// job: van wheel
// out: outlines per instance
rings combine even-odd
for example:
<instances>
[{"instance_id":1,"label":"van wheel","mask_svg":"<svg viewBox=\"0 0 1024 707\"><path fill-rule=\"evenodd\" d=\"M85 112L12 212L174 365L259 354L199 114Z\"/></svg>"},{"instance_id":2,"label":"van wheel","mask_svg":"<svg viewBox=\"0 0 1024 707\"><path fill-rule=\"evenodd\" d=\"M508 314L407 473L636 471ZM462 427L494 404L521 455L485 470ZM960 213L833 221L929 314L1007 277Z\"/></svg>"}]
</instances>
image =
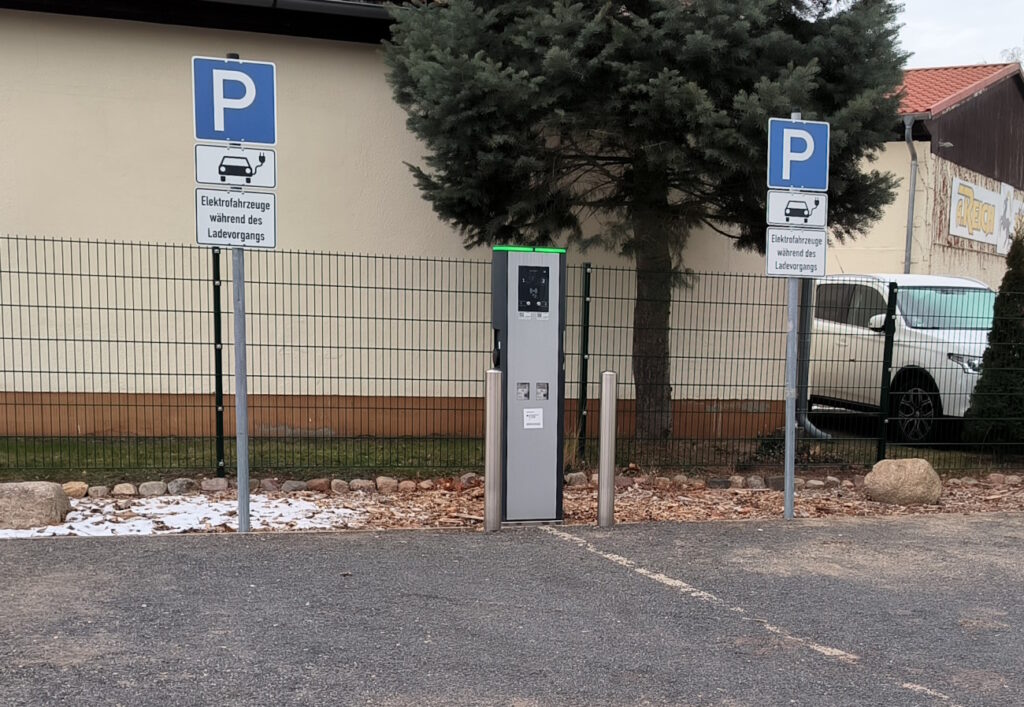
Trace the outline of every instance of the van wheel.
<instances>
[{"instance_id":1,"label":"van wheel","mask_svg":"<svg viewBox=\"0 0 1024 707\"><path fill-rule=\"evenodd\" d=\"M934 440L942 415L940 399L932 381L918 377L906 379L893 391L891 417L895 423L895 433L898 441L910 444L923 444Z\"/></svg>"}]
</instances>

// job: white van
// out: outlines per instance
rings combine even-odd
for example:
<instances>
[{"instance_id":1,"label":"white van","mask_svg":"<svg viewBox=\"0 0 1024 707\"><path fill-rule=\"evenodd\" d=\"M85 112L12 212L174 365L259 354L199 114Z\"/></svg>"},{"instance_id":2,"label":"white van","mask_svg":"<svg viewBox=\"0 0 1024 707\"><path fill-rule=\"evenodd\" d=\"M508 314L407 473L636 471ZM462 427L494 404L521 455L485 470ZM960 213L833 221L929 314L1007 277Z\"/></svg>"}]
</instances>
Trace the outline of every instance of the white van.
<instances>
[{"instance_id":1,"label":"white van","mask_svg":"<svg viewBox=\"0 0 1024 707\"><path fill-rule=\"evenodd\" d=\"M902 274L898 275L847 275L824 278L816 284L809 385L812 404L877 411L881 400L881 376L885 341L884 328L889 282L895 282L898 288L890 383L890 411L900 440L910 443L934 442L939 418L964 416L979 374L992 323L995 293L982 283L968 278Z\"/></svg>"}]
</instances>

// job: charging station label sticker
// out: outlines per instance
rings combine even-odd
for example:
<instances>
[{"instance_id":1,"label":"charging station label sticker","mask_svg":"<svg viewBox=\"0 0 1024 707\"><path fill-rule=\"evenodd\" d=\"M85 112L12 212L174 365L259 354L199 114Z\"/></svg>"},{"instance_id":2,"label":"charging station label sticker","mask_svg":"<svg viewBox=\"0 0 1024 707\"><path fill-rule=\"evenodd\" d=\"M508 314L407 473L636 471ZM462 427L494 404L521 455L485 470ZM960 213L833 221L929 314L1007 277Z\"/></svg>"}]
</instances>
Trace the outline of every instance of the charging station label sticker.
<instances>
[{"instance_id":1,"label":"charging station label sticker","mask_svg":"<svg viewBox=\"0 0 1024 707\"><path fill-rule=\"evenodd\" d=\"M525 408L523 411L523 423L524 429L543 429L543 408Z\"/></svg>"}]
</instances>

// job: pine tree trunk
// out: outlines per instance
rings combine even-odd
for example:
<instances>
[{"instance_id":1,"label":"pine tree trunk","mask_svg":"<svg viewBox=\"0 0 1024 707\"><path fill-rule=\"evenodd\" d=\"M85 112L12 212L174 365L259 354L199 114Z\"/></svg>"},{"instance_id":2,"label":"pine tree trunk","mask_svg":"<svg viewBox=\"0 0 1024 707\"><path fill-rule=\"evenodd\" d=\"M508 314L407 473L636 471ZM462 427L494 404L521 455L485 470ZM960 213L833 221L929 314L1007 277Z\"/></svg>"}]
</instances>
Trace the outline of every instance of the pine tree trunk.
<instances>
[{"instance_id":1,"label":"pine tree trunk","mask_svg":"<svg viewBox=\"0 0 1024 707\"><path fill-rule=\"evenodd\" d=\"M672 426L669 345L669 325L673 282L671 256L667 240L649 232L644 238L639 239L635 253L636 279L636 295L634 313L632 362L636 394L636 439L641 440L662 440L671 437Z\"/></svg>"}]
</instances>

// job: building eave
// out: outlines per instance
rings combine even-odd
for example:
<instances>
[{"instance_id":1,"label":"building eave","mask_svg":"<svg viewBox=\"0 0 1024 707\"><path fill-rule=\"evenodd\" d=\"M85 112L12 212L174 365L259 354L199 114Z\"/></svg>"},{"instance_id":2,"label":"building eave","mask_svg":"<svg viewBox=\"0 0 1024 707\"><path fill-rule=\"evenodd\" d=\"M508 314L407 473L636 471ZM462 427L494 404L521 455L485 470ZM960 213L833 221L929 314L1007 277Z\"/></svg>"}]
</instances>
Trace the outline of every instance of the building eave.
<instances>
[{"instance_id":1,"label":"building eave","mask_svg":"<svg viewBox=\"0 0 1024 707\"><path fill-rule=\"evenodd\" d=\"M391 18L385 6L373 3L363 3L344 0L99 0L88 2L77 0L0 0L0 9L6 9L155 23L160 24L255 32L377 44L390 35Z\"/></svg>"}]
</instances>

